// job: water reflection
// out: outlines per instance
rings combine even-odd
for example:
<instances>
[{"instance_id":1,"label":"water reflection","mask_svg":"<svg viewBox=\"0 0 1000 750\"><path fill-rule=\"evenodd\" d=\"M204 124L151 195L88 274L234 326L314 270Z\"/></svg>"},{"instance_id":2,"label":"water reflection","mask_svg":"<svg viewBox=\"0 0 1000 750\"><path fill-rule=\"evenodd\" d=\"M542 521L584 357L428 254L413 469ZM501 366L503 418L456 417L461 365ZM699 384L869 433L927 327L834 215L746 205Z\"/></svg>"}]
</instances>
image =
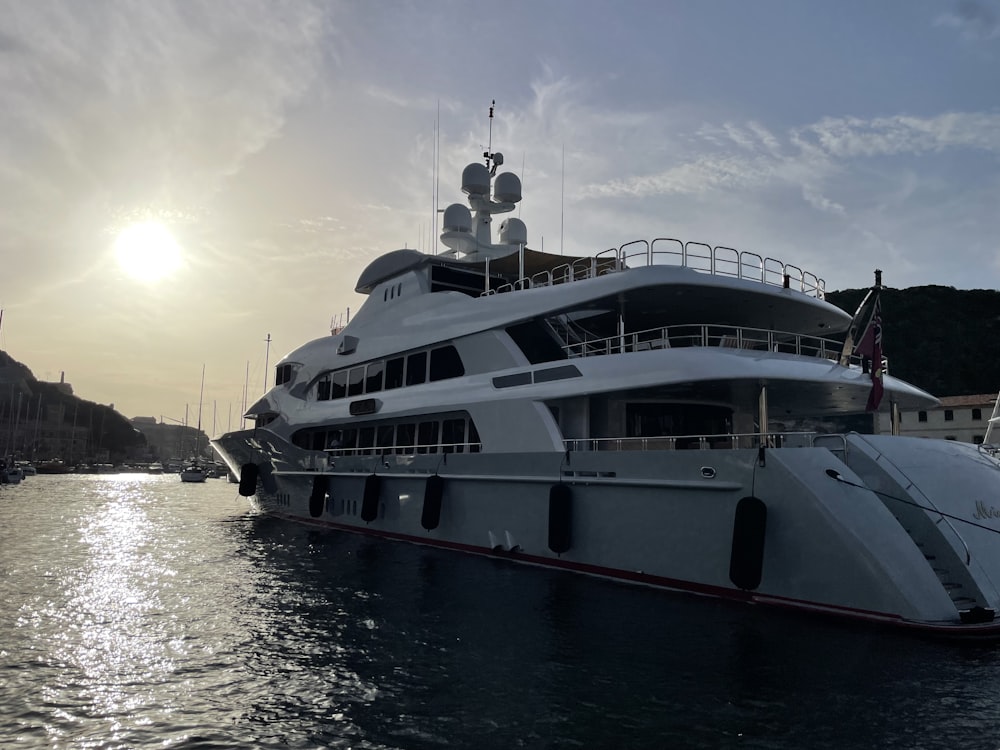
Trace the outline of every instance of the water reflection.
<instances>
[{"instance_id":1,"label":"water reflection","mask_svg":"<svg viewBox=\"0 0 1000 750\"><path fill-rule=\"evenodd\" d=\"M996 647L968 648L514 565L502 559L478 558L251 516L228 484L185 485L170 476L139 480L98 477L30 481L0 498L0 606L17 617L0 616L0 736L17 736L22 747L441 747L837 747L998 746L1000 663Z\"/></svg>"}]
</instances>

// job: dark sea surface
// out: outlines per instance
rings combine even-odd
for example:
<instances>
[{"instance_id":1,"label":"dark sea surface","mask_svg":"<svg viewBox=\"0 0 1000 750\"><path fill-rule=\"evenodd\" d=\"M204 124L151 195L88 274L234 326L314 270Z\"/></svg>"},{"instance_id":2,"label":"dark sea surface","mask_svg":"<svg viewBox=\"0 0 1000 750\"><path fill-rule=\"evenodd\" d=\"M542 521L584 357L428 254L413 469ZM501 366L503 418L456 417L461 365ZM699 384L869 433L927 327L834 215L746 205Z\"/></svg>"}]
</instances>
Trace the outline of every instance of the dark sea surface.
<instances>
[{"instance_id":1,"label":"dark sea surface","mask_svg":"<svg viewBox=\"0 0 1000 750\"><path fill-rule=\"evenodd\" d=\"M235 486L222 480L183 485L176 475L29 476L20 486L0 486L0 748L1000 748L1000 646L950 643L636 587L478 557L308 527L252 514Z\"/></svg>"}]
</instances>

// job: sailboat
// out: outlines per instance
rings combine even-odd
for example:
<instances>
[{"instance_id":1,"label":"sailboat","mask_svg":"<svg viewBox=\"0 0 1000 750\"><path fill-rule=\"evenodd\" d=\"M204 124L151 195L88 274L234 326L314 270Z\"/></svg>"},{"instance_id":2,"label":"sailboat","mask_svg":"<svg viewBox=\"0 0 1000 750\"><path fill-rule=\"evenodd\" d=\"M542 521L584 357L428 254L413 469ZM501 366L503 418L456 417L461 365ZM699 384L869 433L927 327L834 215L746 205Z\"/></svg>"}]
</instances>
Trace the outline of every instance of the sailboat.
<instances>
[{"instance_id":1,"label":"sailboat","mask_svg":"<svg viewBox=\"0 0 1000 750\"><path fill-rule=\"evenodd\" d=\"M204 388L205 366L203 365L199 402L198 419L196 438L196 444L193 459L182 467L180 477L182 482L201 483L205 482L209 474L209 468L201 461L200 446L202 409Z\"/></svg>"}]
</instances>

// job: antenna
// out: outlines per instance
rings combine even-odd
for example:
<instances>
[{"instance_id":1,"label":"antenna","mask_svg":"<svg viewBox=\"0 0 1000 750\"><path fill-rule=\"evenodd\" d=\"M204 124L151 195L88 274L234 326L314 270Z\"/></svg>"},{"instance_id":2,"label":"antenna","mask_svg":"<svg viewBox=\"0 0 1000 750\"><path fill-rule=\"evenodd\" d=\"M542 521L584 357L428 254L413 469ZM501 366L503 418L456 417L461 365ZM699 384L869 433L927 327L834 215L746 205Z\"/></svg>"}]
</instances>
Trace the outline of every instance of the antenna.
<instances>
[{"instance_id":1,"label":"antenna","mask_svg":"<svg viewBox=\"0 0 1000 750\"><path fill-rule=\"evenodd\" d=\"M494 115L495 99L491 101L491 105L489 109L489 134L487 150L484 152L485 164L488 168L490 165L490 160L492 157L491 151L492 143L492 126Z\"/></svg>"},{"instance_id":2,"label":"antenna","mask_svg":"<svg viewBox=\"0 0 1000 750\"><path fill-rule=\"evenodd\" d=\"M562 160L561 183L561 196L560 219L560 254L563 254L564 219L564 205L565 183L565 145L563 142L562 147Z\"/></svg>"}]
</instances>

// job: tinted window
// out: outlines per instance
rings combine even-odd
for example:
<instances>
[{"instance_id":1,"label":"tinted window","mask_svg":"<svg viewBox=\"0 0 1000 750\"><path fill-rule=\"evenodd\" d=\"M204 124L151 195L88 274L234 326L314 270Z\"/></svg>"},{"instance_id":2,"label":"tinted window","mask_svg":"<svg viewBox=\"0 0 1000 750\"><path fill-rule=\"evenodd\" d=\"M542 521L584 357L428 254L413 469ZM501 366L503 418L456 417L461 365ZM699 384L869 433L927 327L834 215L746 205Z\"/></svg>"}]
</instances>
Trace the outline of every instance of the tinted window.
<instances>
[{"instance_id":1,"label":"tinted window","mask_svg":"<svg viewBox=\"0 0 1000 750\"><path fill-rule=\"evenodd\" d=\"M465 419L450 419L443 421L441 443L442 441L444 453L457 452L463 452L465 439Z\"/></svg>"},{"instance_id":2,"label":"tinted window","mask_svg":"<svg viewBox=\"0 0 1000 750\"><path fill-rule=\"evenodd\" d=\"M353 396L360 395L363 393L365 373L365 366L352 368L349 372L347 396Z\"/></svg>"},{"instance_id":3,"label":"tinted window","mask_svg":"<svg viewBox=\"0 0 1000 750\"><path fill-rule=\"evenodd\" d=\"M471 418L468 423L468 432L469 430L468 441L470 444L470 452L480 452L481 449L480 438L477 430Z\"/></svg>"},{"instance_id":4,"label":"tinted window","mask_svg":"<svg viewBox=\"0 0 1000 750\"><path fill-rule=\"evenodd\" d=\"M347 370L343 370L332 373L332 378L331 399L337 399L345 397L346 393L347 379Z\"/></svg>"},{"instance_id":5,"label":"tinted window","mask_svg":"<svg viewBox=\"0 0 1000 750\"><path fill-rule=\"evenodd\" d=\"M397 425L396 430L396 441L397 453L412 453L412 449L414 444L416 429L416 425L411 423Z\"/></svg>"},{"instance_id":6,"label":"tinted window","mask_svg":"<svg viewBox=\"0 0 1000 750\"><path fill-rule=\"evenodd\" d=\"M426 379L427 357L427 352L418 352L407 356L406 377L406 385L409 386L424 383Z\"/></svg>"},{"instance_id":7,"label":"tinted window","mask_svg":"<svg viewBox=\"0 0 1000 750\"><path fill-rule=\"evenodd\" d=\"M368 450L374 445L375 432L373 427L367 427L360 429L359 434L358 448L365 454L368 454L372 451Z\"/></svg>"},{"instance_id":8,"label":"tinted window","mask_svg":"<svg viewBox=\"0 0 1000 750\"><path fill-rule=\"evenodd\" d=\"M385 366L384 362L380 362L372 363L367 366L365 388L365 393L374 393L382 390L383 386L383 381Z\"/></svg>"},{"instance_id":9,"label":"tinted window","mask_svg":"<svg viewBox=\"0 0 1000 750\"><path fill-rule=\"evenodd\" d=\"M317 400L325 401L330 399L331 395L331 375L328 373L323 375L317 383Z\"/></svg>"},{"instance_id":10,"label":"tinted window","mask_svg":"<svg viewBox=\"0 0 1000 750\"><path fill-rule=\"evenodd\" d=\"M358 430L353 428L342 430L341 443L342 449L352 449L356 447L358 434Z\"/></svg>"},{"instance_id":11,"label":"tinted window","mask_svg":"<svg viewBox=\"0 0 1000 750\"><path fill-rule=\"evenodd\" d=\"M387 360L385 370L385 378L384 389L388 390L400 387L403 385L404 358L400 357Z\"/></svg>"},{"instance_id":12,"label":"tinted window","mask_svg":"<svg viewBox=\"0 0 1000 750\"><path fill-rule=\"evenodd\" d=\"M435 381L462 376L465 371L457 351L454 346L450 345L434 349L430 352L430 360L429 381Z\"/></svg>"},{"instance_id":13,"label":"tinted window","mask_svg":"<svg viewBox=\"0 0 1000 750\"><path fill-rule=\"evenodd\" d=\"M378 427L377 432L376 445L380 448L392 447L394 434L394 425L382 425Z\"/></svg>"},{"instance_id":14,"label":"tinted window","mask_svg":"<svg viewBox=\"0 0 1000 750\"><path fill-rule=\"evenodd\" d=\"M418 447L418 453L436 453L438 441L438 423L435 421L419 422L417 438Z\"/></svg>"}]
</instances>

